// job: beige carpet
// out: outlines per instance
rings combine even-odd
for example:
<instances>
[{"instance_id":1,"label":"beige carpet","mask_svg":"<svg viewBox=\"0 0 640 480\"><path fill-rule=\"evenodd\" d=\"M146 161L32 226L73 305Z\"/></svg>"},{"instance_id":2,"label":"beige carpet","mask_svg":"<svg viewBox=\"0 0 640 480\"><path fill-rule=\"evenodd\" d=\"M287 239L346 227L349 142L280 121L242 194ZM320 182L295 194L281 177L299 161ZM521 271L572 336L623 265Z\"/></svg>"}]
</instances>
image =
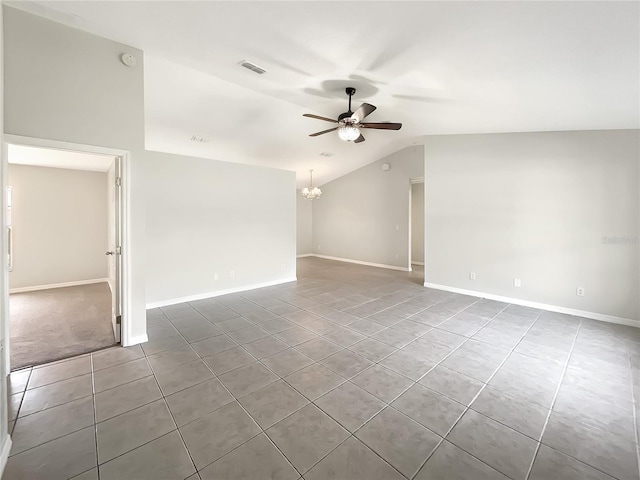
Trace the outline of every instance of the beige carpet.
<instances>
[{"instance_id":1,"label":"beige carpet","mask_svg":"<svg viewBox=\"0 0 640 480\"><path fill-rule=\"evenodd\" d=\"M10 299L10 338L11 370L61 359L107 347L115 344L111 320L111 293L107 282L103 283L11 294Z\"/></svg>"}]
</instances>

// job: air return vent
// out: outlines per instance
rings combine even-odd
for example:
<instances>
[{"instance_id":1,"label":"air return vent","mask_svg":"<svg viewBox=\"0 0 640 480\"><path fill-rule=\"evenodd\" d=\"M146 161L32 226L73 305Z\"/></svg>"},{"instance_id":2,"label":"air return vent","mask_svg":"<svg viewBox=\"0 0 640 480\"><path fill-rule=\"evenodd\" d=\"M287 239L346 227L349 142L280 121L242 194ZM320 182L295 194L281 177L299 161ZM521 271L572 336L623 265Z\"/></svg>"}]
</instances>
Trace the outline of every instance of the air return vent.
<instances>
[{"instance_id":1,"label":"air return vent","mask_svg":"<svg viewBox=\"0 0 640 480\"><path fill-rule=\"evenodd\" d=\"M194 135L189 139L192 141L198 143L206 143L210 140L208 138L200 136Z\"/></svg>"},{"instance_id":2,"label":"air return vent","mask_svg":"<svg viewBox=\"0 0 640 480\"><path fill-rule=\"evenodd\" d=\"M243 60L240 64L241 66L250 70L258 74L264 74L267 70L257 65L252 63L245 60Z\"/></svg>"}]
</instances>

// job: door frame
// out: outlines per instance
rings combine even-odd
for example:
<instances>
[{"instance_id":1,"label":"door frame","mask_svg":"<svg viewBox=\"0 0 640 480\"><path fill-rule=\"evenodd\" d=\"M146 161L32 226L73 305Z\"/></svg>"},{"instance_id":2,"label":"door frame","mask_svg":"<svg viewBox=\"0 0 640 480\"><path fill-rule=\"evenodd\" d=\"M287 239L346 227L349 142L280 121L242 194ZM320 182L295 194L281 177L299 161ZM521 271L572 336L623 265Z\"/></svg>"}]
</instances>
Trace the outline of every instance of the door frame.
<instances>
[{"instance_id":1,"label":"door frame","mask_svg":"<svg viewBox=\"0 0 640 480\"><path fill-rule=\"evenodd\" d=\"M132 308L131 268L130 207L130 152L125 150L44 139L8 134L3 134L2 139L2 195L5 195L7 184L8 156L8 145L16 145L38 147L54 150L62 150L105 155L121 158L122 198L120 209L121 215L120 222L122 246L121 257L122 266L120 274L121 278L120 290L121 294L121 345L125 346L129 344L131 336L131 324L130 320ZM9 298L8 287L2 293L2 303L5 309L5 323L3 327L3 333L5 341L4 350L6 366L6 371L10 372L10 319L8 305ZM8 266L5 258L2 262L2 272L4 277L8 282ZM4 212L2 212L2 230L6 231Z\"/></svg>"},{"instance_id":2,"label":"door frame","mask_svg":"<svg viewBox=\"0 0 640 480\"><path fill-rule=\"evenodd\" d=\"M414 184L423 184L424 189L424 177L409 178L409 192L408 225L408 265L409 271L413 271L412 254L412 214L413 194L412 190ZM425 247L423 244L423 250Z\"/></svg>"}]
</instances>

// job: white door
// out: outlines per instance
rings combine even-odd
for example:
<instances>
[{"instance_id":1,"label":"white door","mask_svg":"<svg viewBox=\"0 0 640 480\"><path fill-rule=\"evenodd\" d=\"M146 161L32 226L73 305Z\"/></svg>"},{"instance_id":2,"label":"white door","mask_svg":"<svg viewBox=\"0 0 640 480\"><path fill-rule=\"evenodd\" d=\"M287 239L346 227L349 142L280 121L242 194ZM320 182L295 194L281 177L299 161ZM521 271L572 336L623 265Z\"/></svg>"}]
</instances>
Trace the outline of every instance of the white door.
<instances>
[{"instance_id":1,"label":"white door","mask_svg":"<svg viewBox=\"0 0 640 480\"><path fill-rule=\"evenodd\" d=\"M122 262L121 247L122 243L121 239L122 235L121 229L122 181L121 171L122 167L122 158L117 156L108 172L109 193L108 244L108 250L106 254L108 257L108 278L112 296L112 323L116 342L121 342L121 280Z\"/></svg>"}]
</instances>

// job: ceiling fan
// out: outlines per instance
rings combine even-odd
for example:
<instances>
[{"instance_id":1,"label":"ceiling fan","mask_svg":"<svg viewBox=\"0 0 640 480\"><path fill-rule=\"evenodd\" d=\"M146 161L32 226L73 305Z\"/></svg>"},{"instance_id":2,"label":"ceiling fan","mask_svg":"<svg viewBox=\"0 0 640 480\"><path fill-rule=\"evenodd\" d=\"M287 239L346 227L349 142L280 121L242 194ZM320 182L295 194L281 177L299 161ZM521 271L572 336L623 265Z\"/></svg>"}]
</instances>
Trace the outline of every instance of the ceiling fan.
<instances>
[{"instance_id":1,"label":"ceiling fan","mask_svg":"<svg viewBox=\"0 0 640 480\"><path fill-rule=\"evenodd\" d=\"M303 116L339 124L336 127L308 135L314 137L337 130L339 137L343 140L358 143L366 141L359 129L363 128L393 130L398 130L402 127L401 123L382 122L378 123L362 123L362 120L374 111L376 107L368 103L364 103L354 112L351 111L351 99L357 90L352 87L347 87L345 91L349 98L349 104L348 111L339 115L337 120L311 114L303 114Z\"/></svg>"}]
</instances>

